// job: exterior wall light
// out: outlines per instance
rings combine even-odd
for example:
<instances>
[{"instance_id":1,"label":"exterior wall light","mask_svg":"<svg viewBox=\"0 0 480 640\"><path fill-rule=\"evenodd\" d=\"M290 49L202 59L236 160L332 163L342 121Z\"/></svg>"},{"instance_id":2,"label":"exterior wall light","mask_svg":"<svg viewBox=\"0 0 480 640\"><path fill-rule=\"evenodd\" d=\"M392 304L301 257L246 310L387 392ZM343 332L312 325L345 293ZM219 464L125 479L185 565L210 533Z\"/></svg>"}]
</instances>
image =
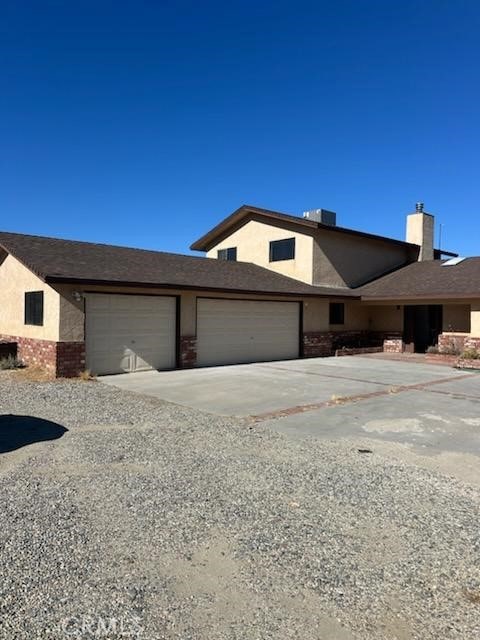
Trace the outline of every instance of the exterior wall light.
<instances>
[{"instance_id":1,"label":"exterior wall light","mask_svg":"<svg viewBox=\"0 0 480 640\"><path fill-rule=\"evenodd\" d=\"M73 291L72 294L73 299L77 302L81 302L82 301L84 296L83 295L81 292L77 291Z\"/></svg>"}]
</instances>

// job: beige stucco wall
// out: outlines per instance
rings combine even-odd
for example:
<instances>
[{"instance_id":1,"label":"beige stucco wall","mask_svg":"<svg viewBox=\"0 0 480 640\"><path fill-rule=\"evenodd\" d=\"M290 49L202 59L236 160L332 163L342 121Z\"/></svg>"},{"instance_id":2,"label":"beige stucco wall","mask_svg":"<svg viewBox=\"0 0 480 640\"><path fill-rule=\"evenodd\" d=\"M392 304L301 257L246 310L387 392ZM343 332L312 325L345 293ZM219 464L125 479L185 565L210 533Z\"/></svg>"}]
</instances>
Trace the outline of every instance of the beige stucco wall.
<instances>
[{"instance_id":1,"label":"beige stucco wall","mask_svg":"<svg viewBox=\"0 0 480 640\"><path fill-rule=\"evenodd\" d=\"M470 305L456 305L452 304L443 306L443 332L451 332L470 333Z\"/></svg>"},{"instance_id":2,"label":"beige stucco wall","mask_svg":"<svg viewBox=\"0 0 480 640\"><path fill-rule=\"evenodd\" d=\"M93 286L89 286L84 288L72 285L60 285L55 288L62 296L60 308L60 339L67 341L84 340L84 299L77 303L72 295L75 290L83 293L126 293L154 295L180 296L180 335L185 336L196 336L196 297L210 297L236 299L277 300L304 302L303 315L304 331L329 331L329 299L273 296L194 291L184 291L173 289ZM332 328L340 331L344 327L336 326Z\"/></svg>"},{"instance_id":3,"label":"beige stucco wall","mask_svg":"<svg viewBox=\"0 0 480 640\"><path fill-rule=\"evenodd\" d=\"M330 324L330 331L340 331L344 330L348 331L359 330L364 330L368 329L368 319L366 311L359 301L349 301L345 303L344 325L340 325Z\"/></svg>"},{"instance_id":4,"label":"beige stucco wall","mask_svg":"<svg viewBox=\"0 0 480 640\"><path fill-rule=\"evenodd\" d=\"M233 247L237 247L237 261L251 262L260 266L268 268L276 272L310 284L312 283L313 265L313 238L309 235L299 233L287 228L278 227L255 220L251 220L235 231L212 248L207 253L207 257L216 259L218 250ZM292 238L295 237L295 259L275 262L269 262L269 245L270 241Z\"/></svg>"},{"instance_id":5,"label":"beige stucco wall","mask_svg":"<svg viewBox=\"0 0 480 640\"><path fill-rule=\"evenodd\" d=\"M304 306L304 315L303 319L305 332L314 332L329 331L329 301L324 299L310 299L305 301Z\"/></svg>"},{"instance_id":6,"label":"beige stucco wall","mask_svg":"<svg viewBox=\"0 0 480 640\"><path fill-rule=\"evenodd\" d=\"M404 309L402 305L370 305L365 307L367 314L369 328L374 331L383 331L402 332L404 323Z\"/></svg>"},{"instance_id":7,"label":"beige stucco wall","mask_svg":"<svg viewBox=\"0 0 480 640\"><path fill-rule=\"evenodd\" d=\"M471 304L471 323L470 334L474 337L480 337L480 302L476 302Z\"/></svg>"},{"instance_id":8,"label":"beige stucco wall","mask_svg":"<svg viewBox=\"0 0 480 640\"><path fill-rule=\"evenodd\" d=\"M11 255L0 257L0 334L29 338L59 341L59 323L60 297L57 292L30 271ZM25 292L44 291L44 326L24 325L24 315L25 293Z\"/></svg>"},{"instance_id":9,"label":"beige stucco wall","mask_svg":"<svg viewBox=\"0 0 480 640\"><path fill-rule=\"evenodd\" d=\"M415 256L409 248L402 246L358 236L352 236L342 233L321 229L316 232L313 249L313 284L317 285L338 286L359 286L393 269L405 264L407 260L414 260Z\"/></svg>"}]
</instances>

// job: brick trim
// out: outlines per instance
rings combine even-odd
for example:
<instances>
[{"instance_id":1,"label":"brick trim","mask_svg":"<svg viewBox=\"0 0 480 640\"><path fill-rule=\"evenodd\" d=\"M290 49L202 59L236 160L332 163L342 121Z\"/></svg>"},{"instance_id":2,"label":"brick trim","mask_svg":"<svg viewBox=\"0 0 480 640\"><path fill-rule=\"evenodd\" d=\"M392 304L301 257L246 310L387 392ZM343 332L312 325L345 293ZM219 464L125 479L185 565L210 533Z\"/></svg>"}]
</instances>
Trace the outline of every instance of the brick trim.
<instances>
[{"instance_id":1,"label":"brick trim","mask_svg":"<svg viewBox=\"0 0 480 640\"><path fill-rule=\"evenodd\" d=\"M180 355L179 368L192 368L196 366L197 356L197 340L196 336L180 336Z\"/></svg>"},{"instance_id":2,"label":"brick trim","mask_svg":"<svg viewBox=\"0 0 480 640\"><path fill-rule=\"evenodd\" d=\"M381 351L387 337L390 339L397 336L390 333L366 330L345 330L343 331L305 332L303 335L303 354L305 358L318 357L325 357L332 356L343 348L360 350L376 348Z\"/></svg>"},{"instance_id":3,"label":"brick trim","mask_svg":"<svg viewBox=\"0 0 480 640\"><path fill-rule=\"evenodd\" d=\"M58 377L75 377L85 369L85 342L59 342L15 336L0 335L0 339L17 343L17 356L25 365L32 366L37 366Z\"/></svg>"},{"instance_id":4,"label":"brick trim","mask_svg":"<svg viewBox=\"0 0 480 640\"><path fill-rule=\"evenodd\" d=\"M384 339L383 344L383 351L386 353L403 353L405 349L403 338L398 336L391 336Z\"/></svg>"},{"instance_id":5,"label":"brick trim","mask_svg":"<svg viewBox=\"0 0 480 640\"><path fill-rule=\"evenodd\" d=\"M438 336L438 348L440 353L451 353L456 351L459 352L463 351L466 347L466 343L469 338L468 336L459 335L455 335L447 333L443 333Z\"/></svg>"},{"instance_id":6,"label":"brick trim","mask_svg":"<svg viewBox=\"0 0 480 640\"><path fill-rule=\"evenodd\" d=\"M57 377L75 377L85 370L85 342L82 341L78 342L60 342L56 343L56 373Z\"/></svg>"},{"instance_id":7,"label":"brick trim","mask_svg":"<svg viewBox=\"0 0 480 640\"><path fill-rule=\"evenodd\" d=\"M305 332L303 335L303 354L304 358L323 357L327 357L334 354L332 334L329 332Z\"/></svg>"}]
</instances>

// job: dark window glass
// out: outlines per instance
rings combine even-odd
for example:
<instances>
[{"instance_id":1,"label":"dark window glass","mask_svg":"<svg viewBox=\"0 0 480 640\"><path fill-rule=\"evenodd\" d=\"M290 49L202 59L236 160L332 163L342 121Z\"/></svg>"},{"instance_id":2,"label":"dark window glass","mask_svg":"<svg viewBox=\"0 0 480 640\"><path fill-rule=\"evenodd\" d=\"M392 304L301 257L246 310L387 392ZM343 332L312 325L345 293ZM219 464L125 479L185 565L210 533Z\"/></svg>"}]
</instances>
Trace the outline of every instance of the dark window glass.
<instances>
[{"instance_id":1,"label":"dark window glass","mask_svg":"<svg viewBox=\"0 0 480 640\"><path fill-rule=\"evenodd\" d=\"M330 321L329 319L330 324L335 324L344 325L344 303L330 303L329 311Z\"/></svg>"},{"instance_id":2,"label":"dark window glass","mask_svg":"<svg viewBox=\"0 0 480 640\"><path fill-rule=\"evenodd\" d=\"M217 258L221 260L236 261L237 259L237 250L236 246L231 248L223 249L217 251Z\"/></svg>"},{"instance_id":3,"label":"dark window glass","mask_svg":"<svg viewBox=\"0 0 480 640\"><path fill-rule=\"evenodd\" d=\"M270 244L270 249L269 258L270 262L294 259L295 257L295 238L283 239L285 240L271 241Z\"/></svg>"},{"instance_id":4,"label":"dark window glass","mask_svg":"<svg viewBox=\"0 0 480 640\"><path fill-rule=\"evenodd\" d=\"M44 294L42 290L37 292L25 292L25 317L24 321L26 325L34 325L41 326L43 325L44 305Z\"/></svg>"}]
</instances>

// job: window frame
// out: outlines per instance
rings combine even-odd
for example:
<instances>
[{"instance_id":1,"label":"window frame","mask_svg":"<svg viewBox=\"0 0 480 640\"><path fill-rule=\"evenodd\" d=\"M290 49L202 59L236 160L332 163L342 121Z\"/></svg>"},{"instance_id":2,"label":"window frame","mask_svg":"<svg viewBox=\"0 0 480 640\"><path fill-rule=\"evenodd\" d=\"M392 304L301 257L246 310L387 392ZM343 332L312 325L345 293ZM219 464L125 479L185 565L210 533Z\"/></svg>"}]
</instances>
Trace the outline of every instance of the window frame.
<instances>
[{"instance_id":1,"label":"window frame","mask_svg":"<svg viewBox=\"0 0 480 640\"><path fill-rule=\"evenodd\" d=\"M237 247L236 246L217 250L217 259L221 260L230 261L237 261Z\"/></svg>"},{"instance_id":2,"label":"window frame","mask_svg":"<svg viewBox=\"0 0 480 640\"><path fill-rule=\"evenodd\" d=\"M44 326L44 290L38 291L26 291L24 294L24 324L30 326Z\"/></svg>"},{"instance_id":3,"label":"window frame","mask_svg":"<svg viewBox=\"0 0 480 640\"><path fill-rule=\"evenodd\" d=\"M345 325L345 303L341 302L330 302L329 307L329 325Z\"/></svg>"},{"instance_id":4,"label":"window frame","mask_svg":"<svg viewBox=\"0 0 480 640\"><path fill-rule=\"evenodd\" d=\"M269 241L269 262L275 262L291 260L295 260L296 241L295 237ZM290 248L291 246L291 255L288 255L288 257L275 257L275 250L283 246ZM289 243L288 245L285 243Z\"/></svg>"}]
</instances>

